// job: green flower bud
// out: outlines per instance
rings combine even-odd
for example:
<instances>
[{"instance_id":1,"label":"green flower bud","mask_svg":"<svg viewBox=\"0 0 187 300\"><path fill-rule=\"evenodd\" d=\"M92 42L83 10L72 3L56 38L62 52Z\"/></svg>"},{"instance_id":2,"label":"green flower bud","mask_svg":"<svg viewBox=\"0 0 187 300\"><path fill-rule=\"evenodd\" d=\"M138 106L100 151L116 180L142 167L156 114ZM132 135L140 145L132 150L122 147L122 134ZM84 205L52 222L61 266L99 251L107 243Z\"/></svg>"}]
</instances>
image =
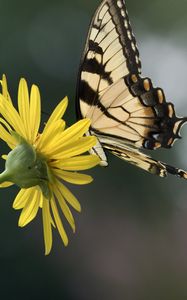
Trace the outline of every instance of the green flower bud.
<instances>
[{"instance_id":1,"label":"green flower bud","mask_svg":"<svg viewBox=\"0 0 187 300\"><path fill-rule=\"evenodd\" d=\"M33 146L28 143L22 138L16 135L16 139L18 139L20 143L8 154L7 159L5 165L5 171L0 174L0 183L7 182L11 182L15 184L21 188L28 188L39 185L45 197L49 199L51 195L49 187L49 175L47 163L44 157L36 152Z\"/></svg>"}]
</instances>

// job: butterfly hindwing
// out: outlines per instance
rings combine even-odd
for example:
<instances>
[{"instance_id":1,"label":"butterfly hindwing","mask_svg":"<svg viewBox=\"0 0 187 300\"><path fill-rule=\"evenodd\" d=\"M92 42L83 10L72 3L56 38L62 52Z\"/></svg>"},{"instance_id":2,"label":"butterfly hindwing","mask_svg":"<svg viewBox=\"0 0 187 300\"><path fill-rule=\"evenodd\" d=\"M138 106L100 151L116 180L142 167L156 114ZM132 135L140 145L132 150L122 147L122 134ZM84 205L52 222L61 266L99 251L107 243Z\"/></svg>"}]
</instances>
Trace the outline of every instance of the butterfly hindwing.
<instances>
[{"instance_id":1,"label":"butterfly hindwing","mask_svg":"<svg viewBox=\"0 0 187 300\"><path fill-rule=\"evenodd\" d=\"M167 103L163 92L160 88L153 88L151 81L147 78L143 79L138 76L132 75L119 80L108 88L100 97L97 105L90 108L87 113L87 117L91 119L92 129L97 134L104 134L109 136L118 137L124 144L128 142L134 143L135 148L142 148L153 150L161 147L170 148L176 139L179 138L179 129L185 121L185 119L176 117L173 104L171 103Z\"/></svg>"}]
</instances>

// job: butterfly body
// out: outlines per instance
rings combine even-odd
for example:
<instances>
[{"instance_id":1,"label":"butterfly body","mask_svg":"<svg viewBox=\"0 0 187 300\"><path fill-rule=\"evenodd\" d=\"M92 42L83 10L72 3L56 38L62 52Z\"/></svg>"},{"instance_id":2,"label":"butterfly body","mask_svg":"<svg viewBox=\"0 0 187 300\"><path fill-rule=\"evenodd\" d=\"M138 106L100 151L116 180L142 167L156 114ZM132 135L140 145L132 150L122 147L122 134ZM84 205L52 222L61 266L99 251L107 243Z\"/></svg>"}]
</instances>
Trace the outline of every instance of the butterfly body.
<instances>
[{"instance_id":1,"label":"butterfly body","mask_svg":"<svg viewBox=\"0 0 187 300\"><path fill-rule=\"evenodd\" d=\"M170 173L177 175L184 178L183 174L177 169L155 160L141 152L140 149L145 149L154 150L160 148L171 148L176 139L180 138L179 132L181 127L187 120L187 118L180 118L176 116L173 104L166 101L164 93L161 88L155 88L150 79L141 77L141 63L139 57L139 53L134 35L132 31L124 0L104 0L97 9L90 26L86 44L81 61L77 89L77 109L79 118L89 118L91 121L91 126L89 134L96 135L98 139L98 143L92 152L96 154L101 158L101 165L107 165L107 160L104 149L109 150L115 155L151 173L163 177Z\"/></svg>"}]
</instances>

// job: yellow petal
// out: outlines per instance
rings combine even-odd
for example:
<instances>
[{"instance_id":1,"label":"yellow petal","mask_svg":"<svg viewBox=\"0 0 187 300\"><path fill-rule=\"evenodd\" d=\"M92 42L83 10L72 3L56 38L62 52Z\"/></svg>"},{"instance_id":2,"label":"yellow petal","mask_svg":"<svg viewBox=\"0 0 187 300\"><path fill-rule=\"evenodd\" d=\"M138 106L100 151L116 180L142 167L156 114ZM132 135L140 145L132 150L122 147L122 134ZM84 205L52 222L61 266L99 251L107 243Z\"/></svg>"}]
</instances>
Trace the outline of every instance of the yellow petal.
<instances>
[{"instance_id":1,"label":"yellow petal","mask_svg":"<svg viewBox=\"0 0 187 300\"><path fill-rule=\"evenodd\" d=\"M50 117L46 125L44 130L46 130L50 124L57 120L62 118L67 108L68 103L68 99L66 96L56 107Z\"/></svg>"},{"instance_id":2,"label":"yellow petal","mask_svg":"<svg viewBox=\"0 0 187 300\"><path fill-rule=\"evenodd\" d=\"M61 193L69 204L76 210L79 212L81 212L81 206L79 202L75 196L74 196L68 188L59 181L57 179L56 183Z\"/></svg>"},{"instance_id":3,"label":"yellow petal","mask_svg":"<svg viewBox=\"0 0 187 300\"><path fill-rule=\"evenodd\" d=\"M2 123L9 132L12 130L8 123L4 120L5 119L0 118L0 123Z\"/></svg>"},{"instance_id":4,"label":"yellow petal","mask_svg":"<svg viewBox=\"0 0 187 300\"><path fill-rule=\"evenodd\" d=\"M41 150L42 152L42 148L47 149L47 147L51 148L51 143L53 148L53 144L57 141L55 140L59 140L61 134L65 127L65 121L61 119L60 119L56 121L55 121L48 126L46 130L45 128L42 134L41 134L39 139L38 140L37 144L37 148Z\"/></svg>"},{"instance_id":5,"label":"yellow petal","mask_svg":"<svg viewBox=\"0 0 187 300\"><path fill-rule=\"evenodd\" d=\"M30 189L21 189L19 193L17 195L13 203L13 208L17 210L18 209L22 209L26 204L28 198L30 194L32 188Z\"/></svg>"},{"instance_id":6,"label":"yellow petal","mask_svg":"<svg viewBox=\"0 0 187 300\"><path fill-rule=\"evenodd\" d=\"M29 128L31 135L31 142L34 142L38 133L39 128L40 124L41 112L41 104L40 93L38 87L35 85L33 85L31 89L30 104L30 117L29 115L30 123L30 128Z\"/></svg>"},{"instance_id":7,"label":"yellow petal","mask_svg":"<svg viewBox=\"0 0 187 300\"><path fill-rule=\"evenodd\" d=\"M43 203L42 212L43 225L44 235L45 251L45 255L48 255L50 253L52 245L52 235L51 220L51 216L49 206L49 201L48 199L44 199Z\"/></svg>"},{"instance_id":8,"label":"yellow petal","mask_svg":"<svg viewBox=\"0 0 187 300\"><path fill-rule=\"evenodd\" d=\"M73 230L74 233L75 231L75 222L72 214L63 197L61 193L58 189L59 188L55 188L55 184L53 189L56 199L57 199L63 213L68 222Z\"/></svg>"},{"instance_id":9,"label":"yellow petal","mask_svg":"<svg viewBox=\"0 0 187 300\"><path fill-rule=\"evenodd\" d=\"M26 134L25 133L25 128L23 124L22 120L19 115L15 108L8 102L5 103L4 99L0 93L0 111L3 116L6 120L18 134L25 138L27 138Z\"/></svg>"},{"instance_id":10,"label":"yellow petal","mask_svg":"<svg viewBox=\"0 0 187 300\"><path fill-rule=\"evenodd\" d=\"M3 73L1 84L2 86L2 92L3 96L7 99L6 100L12 104L12 103L8 90L7 82L6 77Z\"/></svg>"},{"instance_id":11,"label":"yellow petal","mask_svg":"<svg viewBox=\"0 0 187 300\"><path fill-rule=\"evenodd\" d=\"M29 223L35 218L39 208L40 199L40 195L37 190L32 190L34 191L30 193L30 197L27 200L26 204L23 209L20 216L18 225L21 227L23 227L27 225Z\"/></svg>"},{"instance_id":12,"label":"yellow petal","mask_svg":"<svg viewBox=\"0 0 187 300\"><path fill-rule=\"evenodd\" d=\"M0 188L5 188L9 187L13 185L13 183L9 182L5 182L0 184Z\"/></svg>"},{"instance_id":13,"label":"yellow petal","mask_svg":"<svg viewBox=\"0 0 187 300\"><path fill-rule=\"evenodd\" d=\"M66 124L64 120L60 119L56 121L54 121L53 127L51 123L51 130L50 137L49 135L44 143L43 141L43 146L46 148L50 148L52 147L53 149L53 145L61 138L62 133L64 130L66 126ZM48 128L49 129L50 125Z\"/></svg>"},{"instance_id":14,"label":"yellow petal","mask_svg":"<svg viewBox=\"0 0 187 300\"><path fill-rule=\"evenodd\" d=\"M6 131L5 129L0 123L0 138L6 142L11 149L13 149L16 145L16 141L14 137L8 132L7 133L7 129Z\"/></svg>"},{"instance_id":15,"label":"yellow petal","mask_svg":"<svg viewBox=\"0 0 187 300\"><path fill-rule=\"evenodd\" d=\"M53 147L56 148L58 148L62 146L65 147L71 143L75 142L87 132L90 126L90 120L88 119L82 119L74 124L70 127L65 130L62 134L60 138L61 139L58 139L56 143L53 143Z\"/></svg>"},{"instance_id":16,"label":"yellow petal","mask_svg":"<svg viewBox=\"0 0 187 300\"><path fill-rule=\"evenodd\" d=\"M64 159L79 155L89 150L95 145L97 141L96 137L92 136L88 136L90 137L83 137L79 138L79 140L72 143L70 143L66 146L64 147L63 143L59 148L55 148L55 147L50 149L51 151L48 150L48 155L51 155L53 159L60 160L64 160Z\"/></svg>"},{"instance_id":17,"label":"yellow petal","mask_svg":"<svg viewBox=\"0 0 187 300\"><path fill-rule=\"evenodd\" d=\"M96 155L81 155L83 156L72 157L68 159L61 161L55 161L51 163L51 166L54 167L65 170L72 171L84 170L92 168L97 165L99 164L100 160L98 156Z\"/></svg>"},{"instance_id":18,"label":"yellow petal","mask_svg":"<svg viewBox=\"0 0 187 300\"><path fill-rule=\"evenodd\" d=\"M22 121L23 127L24 125L24 130L27 136L27 139L30 140L30 117L29 113L30 109L29 104L29 96L27 83L25 79L23 77L20 81L18 91L18 106L20 117ZM34 118L34 115L33 116Z\"/></svg>"},{"instance_id":19,"label":"yellow petal","mask_svg":"<svg viewBox=\"0 0 187 300\"><path fill-rule=\"evenodd\" d=\"M56 205L54 197L52 197L51 200L51 206L54 217L56 224L57 227L60 235L63 241L65 246L69 245L68 244L68 238L61 221Z\"/></svg>"},{"instance_id":20,"label":"yellow petal","mask_svg":"<svg viewBox=\"0 0 187 300\"><path fill-rule=\"evenodd\" d=\"M94 179L90 176L85 174L81 174L76 172L70 172L57 169L53 169L55 170L53 171L56 176L70 183L81 185L91 183L93 180Z\"/></svg>"},{"instance_id":21,"label":"yellow petal","mask_svg":"<svg viewBox=\"0 0 187 300\"><path fill-rule=\"evenodd\" d=\"M7 160L8 155L5 155L5 154L1 156L3 158L1 159Z\"/></svg>"}]
</instances>

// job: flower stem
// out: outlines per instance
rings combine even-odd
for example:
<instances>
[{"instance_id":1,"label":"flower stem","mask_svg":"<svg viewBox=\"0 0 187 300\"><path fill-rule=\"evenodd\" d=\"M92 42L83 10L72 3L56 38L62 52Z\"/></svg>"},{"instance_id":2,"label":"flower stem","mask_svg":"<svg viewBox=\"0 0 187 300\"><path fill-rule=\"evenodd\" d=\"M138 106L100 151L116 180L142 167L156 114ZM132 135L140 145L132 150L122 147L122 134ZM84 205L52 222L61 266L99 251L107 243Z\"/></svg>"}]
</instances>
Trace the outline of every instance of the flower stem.
<instances>
[{"instance_id":1,"label":"flower stem","mask_svg":"<svg viewBox=\"0 0 187 300\"><path fill-rule=\"evenodd\" d=\"M11 182L11 174L7 171L9 170L7 170L3 171L0 175L0 184L6 182Z\"/></svg>"}]
</instances>

